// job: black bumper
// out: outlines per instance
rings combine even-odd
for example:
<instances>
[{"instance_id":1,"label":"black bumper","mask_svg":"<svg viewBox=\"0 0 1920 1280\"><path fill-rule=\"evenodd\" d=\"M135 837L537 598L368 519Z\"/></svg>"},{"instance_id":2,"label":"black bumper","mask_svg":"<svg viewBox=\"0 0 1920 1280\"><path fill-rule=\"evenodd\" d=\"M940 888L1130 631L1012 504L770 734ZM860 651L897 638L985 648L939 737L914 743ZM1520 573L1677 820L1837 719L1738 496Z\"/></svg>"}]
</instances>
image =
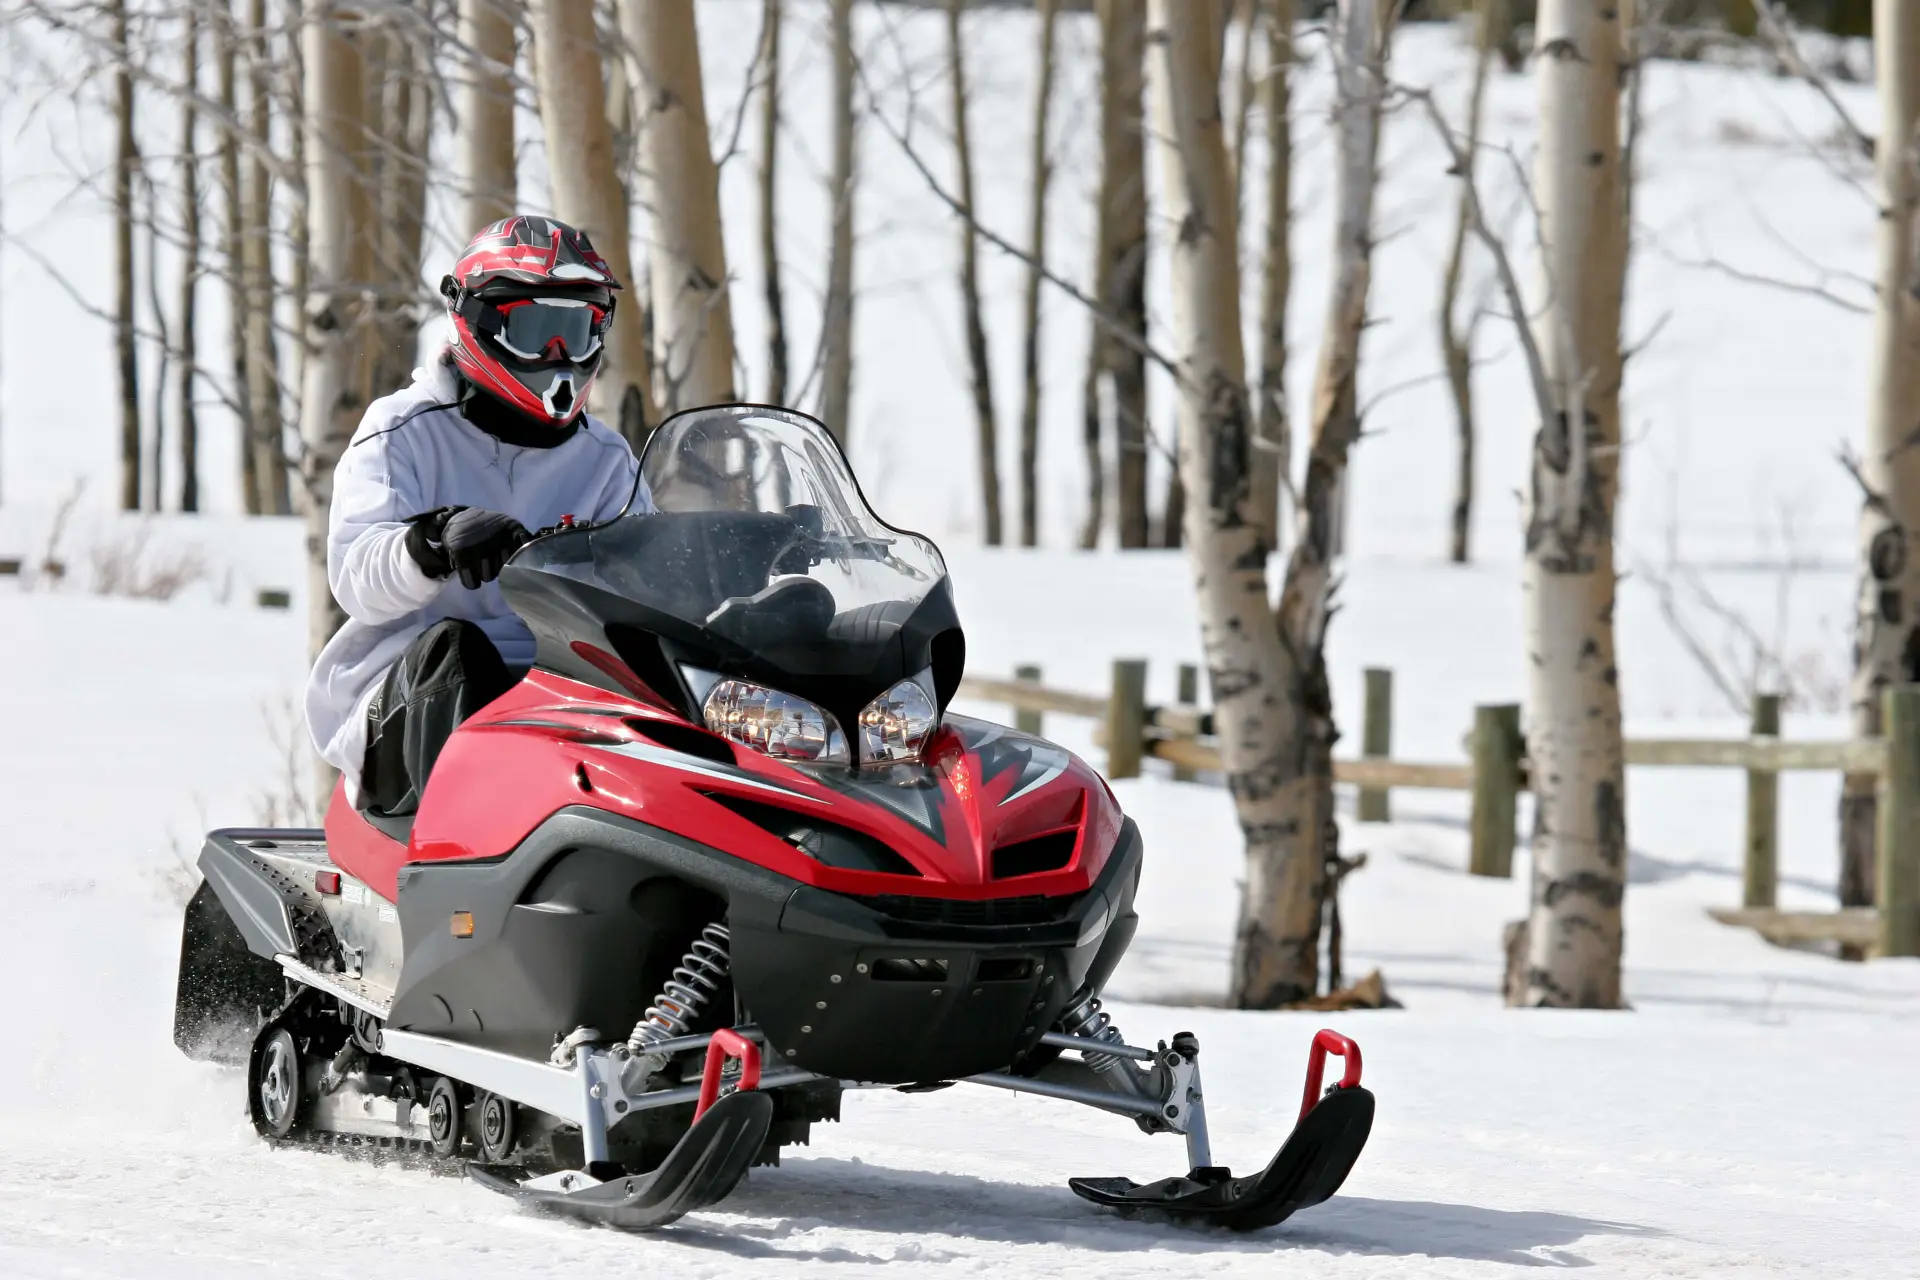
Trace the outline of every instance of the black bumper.
<instances>
[{"instance_id":1,"label":"black bumper","mask_svg":"<svg viewBox=\"0 0 1920 1280\"><path fill-rule=\"evenodd\" d=\"M1141 859L1141 837L1129 820L1094 887L1077 895L961 903L925 898L854 898L800 885L793 891L776 923L734 918L732 956L735 987L782 1061L834 1078L894 1083L946 1079L1005 1068L1050 1029L1071 997L1090 977L1102 985L1130 941L1136 924L1133 901Z\"/></svg>"}]
</instances>

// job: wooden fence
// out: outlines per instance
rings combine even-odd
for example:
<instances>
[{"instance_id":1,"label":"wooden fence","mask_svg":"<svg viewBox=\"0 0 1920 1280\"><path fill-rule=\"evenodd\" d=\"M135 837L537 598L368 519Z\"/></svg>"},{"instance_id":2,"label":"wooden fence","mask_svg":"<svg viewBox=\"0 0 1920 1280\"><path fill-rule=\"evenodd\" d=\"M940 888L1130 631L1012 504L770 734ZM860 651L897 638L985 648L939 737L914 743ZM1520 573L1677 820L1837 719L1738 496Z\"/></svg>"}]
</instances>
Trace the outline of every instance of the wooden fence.
<instances>
[{"instance_id":1,"label":"wooden fence","mask_svg":"<svg viewBox=\"0 0 1920 1280\"><path fill-rule=\"evenodd\" d=\"M1885 738L1789 742L1778 737L1780 706L1776 695L1756 698L1749 739L1628 739L1624 745L1627 765L1638 767L1736 768L1747 773L1742 908L1713 912L1726 923L1753 927L1777 943L1825 939L1890 955L1920 955L1920 685L1907 685L1885 693ZM1361 758L1334 760L1334 780L1359 787L1357 813L1362 822L1388 821L1393 789L1441 789L1471 793L1469 871L1481 875L1510 877L1517 834L1517 796L1531 784L1517 705L1478 706L1465 745L1469 759L1460 764L1392 760L1392 675L1388 670L1366 671ZM967 676L959 695L1012 707L1017 728L1038 734L1048 713L1095 720L1095 740L1107 748L1109 778L1138 777L1145 757L1168 762L1179 780L1221 768L1211 714L1197 704L1198 673L1191 665L1179 668L1178 703L1158 707L1145 700L1147 664L1140 660L1115 660L1108 693L1101 695L1046 688L1039 667L1019 666L1013 679ZM1778 775L1783 772L1833 770L1878 778L1878 907L1832 913L1795 913L1778 911Z\"/></svg>"}]
</instances>

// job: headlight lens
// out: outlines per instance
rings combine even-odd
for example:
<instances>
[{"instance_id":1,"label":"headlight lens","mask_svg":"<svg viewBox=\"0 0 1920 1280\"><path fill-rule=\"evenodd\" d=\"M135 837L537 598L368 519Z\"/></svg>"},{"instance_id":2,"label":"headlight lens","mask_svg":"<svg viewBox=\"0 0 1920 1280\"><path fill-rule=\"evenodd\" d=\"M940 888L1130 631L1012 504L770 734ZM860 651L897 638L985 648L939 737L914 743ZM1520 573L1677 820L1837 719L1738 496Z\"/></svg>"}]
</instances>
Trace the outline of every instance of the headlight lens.
<instances>
[{"instance_id":1,"label":"headlight lens","mask_svg":"<svg viewBox=\"0 0 1920 1280\"><path fill-rule=\"evenodd\" d=\"M861 759L863 763L888 764L919 759L928 739L938 724L938 712L933 699L919 678L899 682L868 704L861 712L858 724Z\"/></svg>"},{"instance_id":2,"label":"headlight lens","mask_svg":"<svg viewBox=\"0 0 1920 1280\"><path fill-rule=\"evenodd\" d=\"M776 759L813 763L850 764L851 758L846 736L833 716L820 706L789 694L743 680L723 679L712 685L703 702L703 716L708 730L726 739Z\"/></svg>"}]
</instances>

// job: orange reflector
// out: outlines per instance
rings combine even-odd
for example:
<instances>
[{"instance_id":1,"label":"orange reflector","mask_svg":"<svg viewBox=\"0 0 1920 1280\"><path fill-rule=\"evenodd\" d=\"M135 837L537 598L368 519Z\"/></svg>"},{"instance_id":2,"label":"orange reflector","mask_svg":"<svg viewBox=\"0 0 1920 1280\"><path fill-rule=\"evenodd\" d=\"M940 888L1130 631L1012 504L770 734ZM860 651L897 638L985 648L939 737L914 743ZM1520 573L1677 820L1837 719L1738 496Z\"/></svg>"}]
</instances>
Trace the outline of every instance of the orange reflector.
<instances>
[{"instance_id":1,"label":"orange reflector","mask_svg":"<svg viewBox=\"0 0 1920 1280\"><path fill-rule=\"evenodd\" d=\"M451 934L457 938L471 938L474 933L474 924L471 912L461 911L452 914L451 921Z\"/></svg>"}]
</instances>

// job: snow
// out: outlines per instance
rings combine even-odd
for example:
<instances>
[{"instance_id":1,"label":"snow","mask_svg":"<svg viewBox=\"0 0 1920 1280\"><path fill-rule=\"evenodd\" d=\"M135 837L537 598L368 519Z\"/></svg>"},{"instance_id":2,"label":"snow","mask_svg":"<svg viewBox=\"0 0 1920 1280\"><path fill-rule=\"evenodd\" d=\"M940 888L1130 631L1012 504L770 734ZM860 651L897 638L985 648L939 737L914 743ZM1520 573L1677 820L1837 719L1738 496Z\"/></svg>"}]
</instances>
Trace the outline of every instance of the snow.
<instances>
[{"instance_id":1,"label":"snow","mask_svg":"<svg viewBox=\"0 0 1920 1280\"><path fill-rule=\"evenodd\" d=\"M1136 1038L1200 1034L1218 1158L1245 1170L1266 1160L1290 1125L1311 1030L1331 1024L1360 1039L1381 1110L1371 1144L1340 1198L1250 1238L1103 1217L1064 1189L1069 1174L1124 1173L1145 1180L1179 1170L1180 1144L1062 1104L961 1087L930 1095L852 1094L843 1119L723 1204L653 1238L625 1237L525 1216L491 1193L444 1178L262 1147L242 1118L240 1075L181 1059L169 1043L179 866L204 826L253 821L281 766L263 710L299 686L300 616L193 600L158 603L0 590L0 626L11 660L0 677L0 767L9 817L0 855L9 904L0 968L23 977L5 1001L15 1049L0 1065L0 1274L21 1277L363 1275L371 1257L392 1277L645 1267L666 1275L861 1273L872 1262L912 1263L911 1273L1141 1277L1196 1264L1229 1276L1482 1276L1519 1266L1591 1266L1620 1277L1911 1275L1920 1245L1907 1194L1920 1170L1910 1065L1920 1053L1920 963L1850 965L1768 946L1703 914L1738 898L1738 777L1697 770L1632 773L1632 882L1627 900L1629 1014L1511 1013L1497 1001L1499 927L1525 908L1525 853L1511 882L1466 877L1463 799L1401 791L1389 826L1344 825L1343 847L1370 855L1343 895L1350 973L1379 966L1406 1010L1373 1014L1248 1014L1220 1010L1240 854L1222 792L1153 775L1116 786L1150 844L1141 935L1114 983L1116 1020ZM1192 644L1176 558L957 552L953 568L984 671L1036 656L1061 683L1095 687L1107 653L1153 653L1161 673ZM1501 576L1428 574L1427 604L1444 595L1459 607L1374 653L1405 672L1470 653L1484 621L1512 608ZM1829 905L1831 790L1788 781L1783 802L1786 900ZM1420 587L1358 566L1348 628L1389 631L1368 580L1413 611ZM1071 621L1038 606L1067 574L1138 582L1125 607L1091 590ZM1458 709L1406 720L1413 744L1442 759L1457 754ZM1495 654L1458 697L1503 693ZM1087 726L1060 719L1053 731L1084 751ZM1343 699L1358 683L1355 654L1336 671ZM1626 617L1624 653L1655 623Z\"/></svg>"},{"instance_id":2,"label":"snow","mask_svg":"<svg viewBox=\"0 0 1920 1280\"><path fill-rule=\"evenodd\" d=\"M1342 894L1351 975L1379 966L1404 1010L1331 1016L1221 1010L1237 895L1239 840L1223 792L1154 773L1115 786L1149 842L1142 931L1113 985L1116 1020L1135 1040L1199 1033L1218 1157L1244 1170L1265 1161L1290 1126L1311 1030L1331 1024L1358 1038L1381 1109L1371 1144L1339 1198L1253 1238L1115 1219L1070 1196L1067 1175L1177 1173L1180 1144L1062 1104L971 1089L850 1095L843 1119L723 1204L654 1237L628 1237L535 1218L464 1182L263 1147L243 1120L239 1076L180 1058L169 1039L180 889L204 828L261 820L286 791L287 708L305 673L303 533L295 520L108 516L114 431L106 362L58 385L21 375L52 359L64 301L14 251L5 255L1 555L39 554L57 497L77 472L93 479L64 544L65 584L0 584L0 965L8 1052L0 1055L0 1275L38 1278L618 1274L864 1275L889 1262L914 1275L1478 1277L1549 1265L1627 1278L1918 1275L1920 962L1845 965L1714 924L1704 909L1738 903L1742 778L1728 771L1634 769L1628 788L1627 1014L1508 1012L1498 999L1500 927L1526 907L1525 850L1508 882L1465 876L1465 797L1397 791L1390 825L1343 824L1343 848L1370 856ZM1644 251L1631 290L1634 336L1669 318L1631 368L1620 615L1622 686L1631 733L1736 736L1743 730L1662 621L1653 582L1671 543L1716 597L1751 616L1817 688L1845 670L1854 496L1831 454L1863 421L1867 321L1819 303L1673 264L1712 253L1753 271L1813 277L1782 241L1845 273L1869 268L1871 209L1796 140L1829 132L1822 107L1795 86L1728 69L1661 66L1651 79L1640 218L1668 256ZM1179 555L1066 552L1081 485L1076 400L1084 323L1065 303L1049 309L1045 551L974 548L971 443L950 274L954 232L880 131L868 130L856 436L859 470L885 515L931 528L947 544L975 671L1040 662L1050 684L1098 691L1113 657L1148 657L1156 699L1198 650L1189 584ZM1390 124L1381 255L1367 369L1373 436L1357 455L1352 540L1330 652L1335 707L1352 722L1366 665L1395 670L1397 757L1458 760L1473 704L1522 700L1516 519L1529 427L1515 353L1495 320L1483 332L1480 564L1440 564L1452 425L1438 388L1406 385L1437 367L1428 322L1443 243L1444 176L1417 120ZM795 351L809 352L824 229L818 13L800 5L791 40L788 264ZM986 217L1020 227L1030 18L998 13L971 20ZM1832 907L1836 778L1798 773L1781 781L1782 905ZM1090 168L1085 21L1066 17L1056 261L1079 274ZM1303 401L1324 274L1324 148L1311 115L1300 159L1295 396ZM100 231L90 208L52 203L54 156L9 114L7 227L30 237ZM197 548L209 574L168 603L93 596L93 553L146 528L153 557ZM932 75L940 17L861 6L873 63ZM743 158L725 169L744 356L758 386L758 286ZM734 102L758 5L703 0L712 104ZM1464 65L1452 33L1420 28L1396 52L1398 75L1458 92ZM1004 413L1017 364L1018 267L986 257ZM1496 133L1527 147L1530 82L1497 78L1489 103ZM1786 724L1790 737L1841 736L1838 707L1819 698ZM208 475L216 509L232 510L231 458L210 424ZM1094 760L1087 723L1051 718L1047 730ZM252 608L260 587L292 589L292 612ZM71 265L101 297L98 254Z\"/></svg>"}]
</instances>

